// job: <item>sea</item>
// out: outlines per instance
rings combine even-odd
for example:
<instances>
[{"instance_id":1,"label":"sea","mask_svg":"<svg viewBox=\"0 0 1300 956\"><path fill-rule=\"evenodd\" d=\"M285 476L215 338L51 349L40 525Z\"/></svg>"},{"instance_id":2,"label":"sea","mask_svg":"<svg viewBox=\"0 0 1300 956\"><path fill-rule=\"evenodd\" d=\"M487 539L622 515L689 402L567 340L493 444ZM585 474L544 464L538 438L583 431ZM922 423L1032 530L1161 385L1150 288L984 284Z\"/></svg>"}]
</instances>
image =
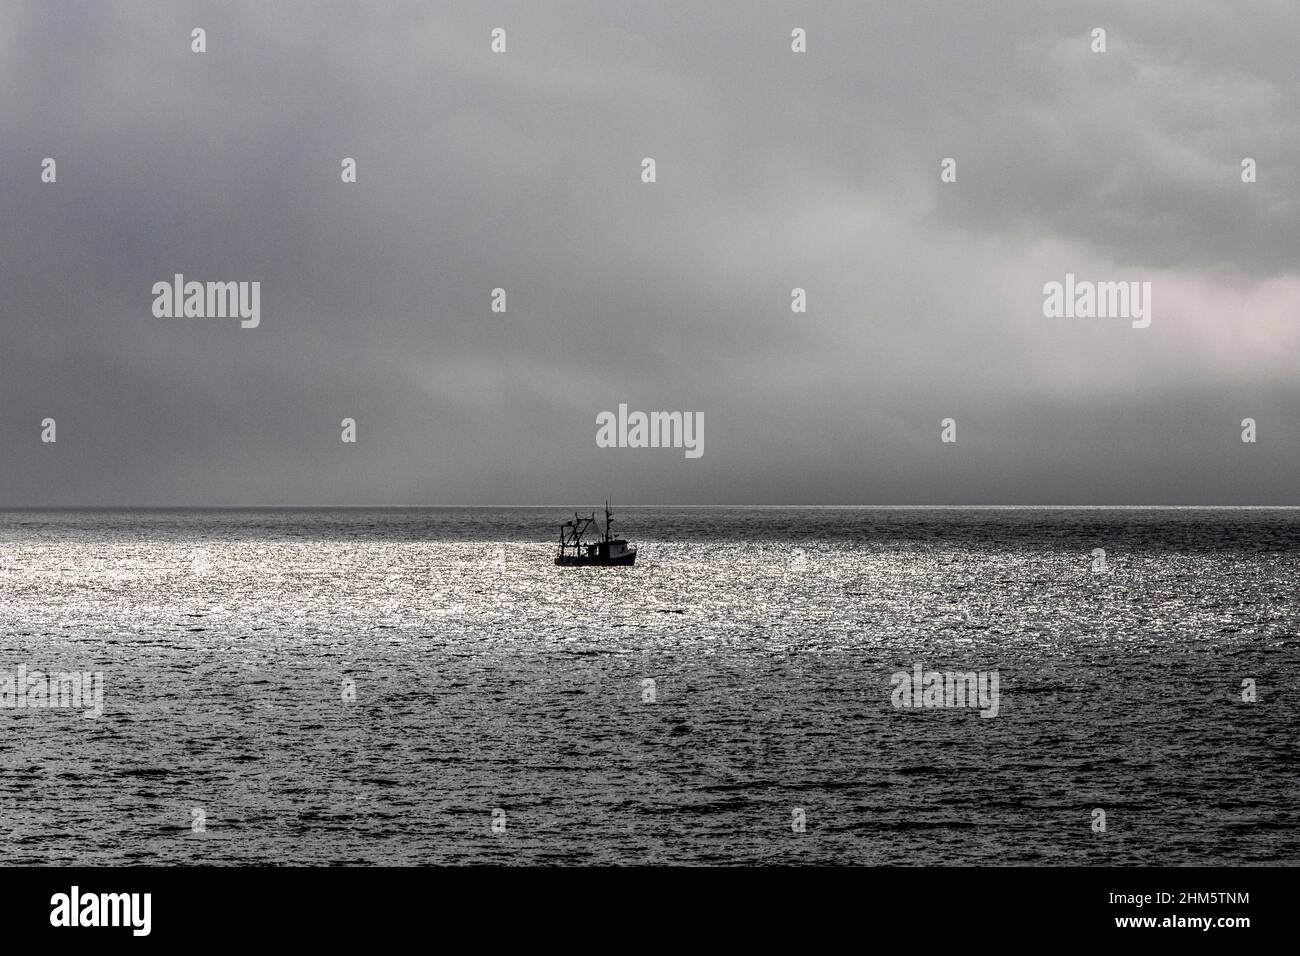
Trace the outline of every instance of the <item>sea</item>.
<instances>
[{"instance_id":1,"label":"sea","mask_svg":"<svg viewBox=\"0 0 1300 956\"><path fill-rule=\"evenodd\" d=\"M1293 864L1300 860L1300 511L1287 509L617 508L615 530L640 548L633 568L556 567L553 557L565 508L20 511L0 513L0 848L7 865L1018 865ZM39 692L51 675L81 675L103 693L99 707ZM946 675L970 675L989 695L981 702Z\"/></svg>"}]
</instances>

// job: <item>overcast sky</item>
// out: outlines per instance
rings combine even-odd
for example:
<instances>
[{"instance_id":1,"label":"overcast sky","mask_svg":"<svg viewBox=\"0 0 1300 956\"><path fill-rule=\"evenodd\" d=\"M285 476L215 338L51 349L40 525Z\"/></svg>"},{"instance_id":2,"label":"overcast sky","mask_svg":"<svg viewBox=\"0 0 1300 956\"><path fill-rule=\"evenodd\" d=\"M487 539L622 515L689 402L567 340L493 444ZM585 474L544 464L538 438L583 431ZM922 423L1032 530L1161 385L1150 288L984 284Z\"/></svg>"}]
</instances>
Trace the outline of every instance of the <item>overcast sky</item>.
<instances>
[{"instance_id":1,"label":"overcast sky","mask_svg":"<svg viewBox=\"0 0 1300 956\"><path fill-rule=\"evenodd\" d=\"M1300 504L1300 20L1293 0L939 3L716 2L96 3L6 1L0 15L0 505L598 504L608 493L623 503L1021 503ZM1151 281L1153 323L1043 317L1043 286L1069 272L1082 279ZM705 453L596 447L596 414L623 403L635 409L703 412ZM261 321L154 317L152 286L180 272L189 279L261 281ZM357 158L358 183L341 183L341 158ZM507 30L507 54L489 51L491 28ZM489 311L492 288L507 289L508 313ZM1242 157L1258 160L1258 183L1241 182ZM808 313L790 312L794 286L808 290ZM790 52L792 28L807 29L807 54ZM1107 53L1090 52L1092 27L1107 29ZM342 418L357 419L357 444L340 442ZM940 183L942 158L957 159L957 183ZM191 53L192 28L206 28L208 53ZM1240 441L1242 418L1258 421L1258 443ZM641 183L641 158L656 159L658 182ZM957 443L939 441L944 417L957 419ZM57 159L57 184L40 182L45 156ZM57 420L57 443L41 443L43 418Z\"/></svg>"}]
</instances>

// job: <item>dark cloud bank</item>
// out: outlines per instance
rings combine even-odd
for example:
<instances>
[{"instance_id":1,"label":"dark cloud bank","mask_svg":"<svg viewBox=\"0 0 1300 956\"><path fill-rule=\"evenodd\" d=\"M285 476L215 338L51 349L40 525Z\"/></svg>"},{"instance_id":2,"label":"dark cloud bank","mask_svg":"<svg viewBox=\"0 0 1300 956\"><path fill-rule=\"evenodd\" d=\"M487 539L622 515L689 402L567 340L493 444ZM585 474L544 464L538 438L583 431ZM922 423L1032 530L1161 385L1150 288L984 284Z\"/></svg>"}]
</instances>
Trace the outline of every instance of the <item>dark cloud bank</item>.
<instances>
[{"instance_id":1,"label":"dark cloud bank","mask_svg":"<svg viewBox=\"0 0 1300 956\"><path fill-rule=\"evenodd\" d=\"M1300 161L1299 21L1290 3L1000 3L992 13L961 4L629 4L7 3L0 15L0 377L0 505L590 504L610 493L626 503L1300 503L1300 299L1296 231ZM1041 287L1064 276L1153 282L1153 324L1044 318ZM151 286L180 272L193 279L261 281L262 324L153 316ZM703 412L705 451L597 448L595 414L623 403L635 409ZM1093 26L1108 29L1108 53L1089 52ZM808 29L808 54L789 52L794 26ZM958 182L939 183L939 161L957 158ZM342 157L358 159L358 183L340 182ZM339 442L342 418L357 419L358 444ZM508 53L491 54L489 31L508 30ZM642 157L657 159L658 183L640 183ZM789 311L794 286L808 289L808 313ZM58 160L58 183L39 181L44 156ZM194 26L207 29L208 53L189 51ZM1244 156L1258 160L1258 183L1240 182ZM507 289L508 313L488 310L493 288ZM44 417L58 420L58 443L39 441ZM1242 418L1258 421L1258 443L1240 442ZM957 419L957 444L939 442L944 417Z\"/></svg>"}]
</instances>

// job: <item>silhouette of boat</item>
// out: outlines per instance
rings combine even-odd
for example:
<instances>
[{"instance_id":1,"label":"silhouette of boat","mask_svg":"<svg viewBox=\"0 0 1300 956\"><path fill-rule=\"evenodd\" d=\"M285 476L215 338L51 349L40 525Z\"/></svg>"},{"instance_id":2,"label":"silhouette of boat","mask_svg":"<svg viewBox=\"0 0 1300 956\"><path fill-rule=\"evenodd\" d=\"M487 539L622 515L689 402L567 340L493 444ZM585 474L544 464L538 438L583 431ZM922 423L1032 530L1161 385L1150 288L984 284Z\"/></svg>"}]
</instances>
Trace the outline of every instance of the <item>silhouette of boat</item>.
<instances>
[{"instance_id":1,"label":"silhouette of boat","mask_svg":"<svg viewBox=\"0 0 1300 956\"><path fill-rule=\"evenodd\" d=\"M630 566L634 564L637 552L636 545L630 545L625 539L611 537L612 518L608 500L605 507L605 526L603 535L592 541L586 540L588 535L597 534L597 525L594 512L588 517L583 517L575 513L573 521L565 522L560 528L560 545L555 561L555 565L572 566Z\"/></svg>"}]
</instances>

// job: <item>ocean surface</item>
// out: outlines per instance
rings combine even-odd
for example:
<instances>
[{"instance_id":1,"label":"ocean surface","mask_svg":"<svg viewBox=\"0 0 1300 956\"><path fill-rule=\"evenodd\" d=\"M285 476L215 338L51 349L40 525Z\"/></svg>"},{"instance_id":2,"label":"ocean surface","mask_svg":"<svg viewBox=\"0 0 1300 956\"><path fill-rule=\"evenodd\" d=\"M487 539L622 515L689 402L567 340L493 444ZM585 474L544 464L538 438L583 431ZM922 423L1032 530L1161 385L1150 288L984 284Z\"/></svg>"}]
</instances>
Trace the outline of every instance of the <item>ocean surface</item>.
<instances>
[{"instance_id":1,"label":"ocean surface","mask_svg":"<svg viewBox=\"0 0 1300 956\"><path fill-rule=\"evenodd\" d=\"M0 857L6 864L1293 864L1300 860L1300 510L913 509L644 509L620 509L617 529L641 547L635 568L558 568L551 563L563 509L490 509L8 512L0 515L0 670L103 672L103 715L91 720L78 708L0 709ZM891 674L924 670L999 674L997 717L967 707L896 708Z\"/></svg>"}]
</instances>

